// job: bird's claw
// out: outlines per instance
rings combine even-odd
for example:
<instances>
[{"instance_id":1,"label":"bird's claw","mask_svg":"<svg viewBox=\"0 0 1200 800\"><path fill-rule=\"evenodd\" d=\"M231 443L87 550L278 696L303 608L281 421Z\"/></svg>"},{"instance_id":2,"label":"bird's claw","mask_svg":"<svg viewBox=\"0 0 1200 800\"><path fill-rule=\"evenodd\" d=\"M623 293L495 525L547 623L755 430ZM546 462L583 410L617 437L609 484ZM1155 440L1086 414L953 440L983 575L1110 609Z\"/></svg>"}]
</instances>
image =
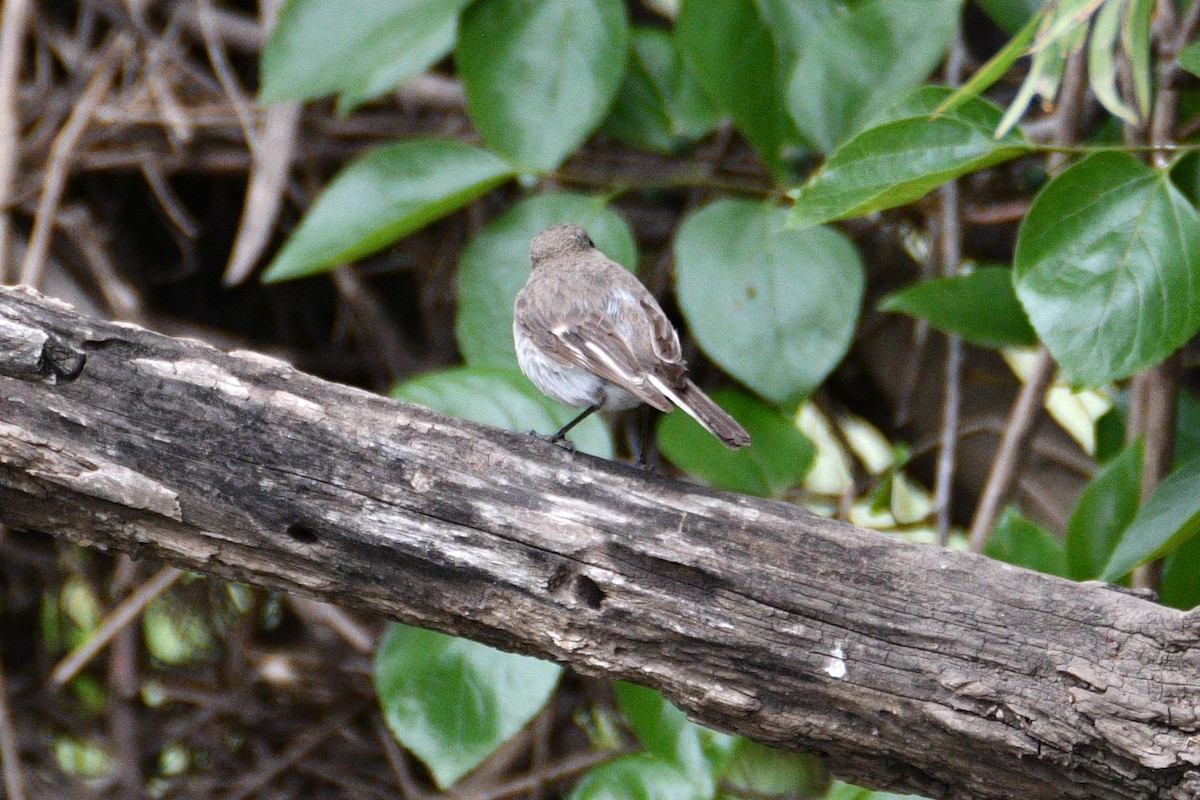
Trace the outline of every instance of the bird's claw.
<instances>
[{"instance_id":1,"label":"bird's claw","mask_svg":"<svg viewBox=\"0 0 1200 800\"><path fill-rule=\"evenodd\" d=\"M576 448L574 443L563 435L555 434L547 435L538 433L536 430L529 430L528 434L539 439L555 445L573 454Z\"/></svg>"}]
</instances>

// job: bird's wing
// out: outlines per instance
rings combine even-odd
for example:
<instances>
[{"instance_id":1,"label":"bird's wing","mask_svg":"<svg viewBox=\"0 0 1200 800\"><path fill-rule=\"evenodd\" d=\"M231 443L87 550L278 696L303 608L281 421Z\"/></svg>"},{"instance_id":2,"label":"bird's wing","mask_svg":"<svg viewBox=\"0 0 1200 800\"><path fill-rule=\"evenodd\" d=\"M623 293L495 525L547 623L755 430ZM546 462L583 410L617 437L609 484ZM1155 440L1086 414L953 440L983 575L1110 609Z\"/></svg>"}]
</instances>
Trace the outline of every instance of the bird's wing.
<instances>
[{"instance_id":1,"label":"bird's wing","mask_svg":"<svg viewBox=\"0 0 1200 800\"><path fill-rule=\"evenodd\" d=\"M537 318L527 310L517 318L523 334L544 353L560 363L578 366L622 388L638 399L662 411L671 411L672 404L666 395L656 387L649 377L646 366L640 365L634 351L615 328L607 316L598 312L591 312L571 320Z\"/></svg>"}]
</instances>

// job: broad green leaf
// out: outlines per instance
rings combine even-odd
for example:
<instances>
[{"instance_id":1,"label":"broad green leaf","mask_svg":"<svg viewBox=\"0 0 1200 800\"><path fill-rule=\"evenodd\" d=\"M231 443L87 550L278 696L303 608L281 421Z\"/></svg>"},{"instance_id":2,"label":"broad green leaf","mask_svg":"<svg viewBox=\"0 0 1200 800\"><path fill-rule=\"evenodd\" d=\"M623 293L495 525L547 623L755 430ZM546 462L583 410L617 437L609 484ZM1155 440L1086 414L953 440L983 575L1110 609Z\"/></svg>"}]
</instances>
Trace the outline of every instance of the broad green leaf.
<instances>
[{"instance_id":1,"label":"broad green leaf","mask_svg":"<svg viewBox=\"0 0 1200 800\"><path fill-rule=\"evenodd\" d=\"M1088 55L1088 75L1092 90L1101 104L1111 113L1130 124L1138 124L1138 113L1120 98L1117 85L1116 49L1126 0L1111 0L1102 6L1095 16L1090 37Z\"/></svg>"},{"instance_id":2,"label":"broad green leaf","mask_svg":"<svg viewBox=\"0 0 1200 800\"><path fill-rule=\"evenodd\" d=\"M394 623L388 626L377 649L374 666L376 691L386 722L397 740L425 763L439 788L445 789L467 773L527 724L548 700L562 671L558 665L521 655L503 652L472 641Z\"/></svg>"},{"instance_id":3,"label":"broad green leaf","mask_svg":"<svg viewBox=\"0 0 1200 800\"><path fill-rule=\"evenodd\" d=\"M464 85L470 117L489 144L523 171L539 172L555 169L604 119L620 85L627 57L628 23L622 0L477 0L463 12L456 56L457 69Z\"/></svg>"},{"instance_id":4,"label":"broad green leaf","mask_svg":"<svg viewBox=\"0 0 1200 800\"><path fill-rule=\"evenodd\" d=\"M381 249L433 221L457 209L511 177L512 169L493 154L457 141L422 139L381 147L353 161L333 178L311 207L263 275L263 282L276 282L315 274Z\"/></svg>"},{"instance_id":5,"label":"broad green leaf","mask_svg":"<svg viewBox=\"0 0 1200 800\"><path fill-rule=\"evenodd\" d=\"M1015 35L1019 31L1032 19L1043 5L1043 0L976 0L979 6L998 26L1011 35Z\"/></svg>"},{"instance_id":6,"label":"broad green leaf","mask_svg":"<svg viewBox=\"0 0 1200 800\"><path fill-rule=\"evenodd\" d=\"M699 787L705 797L711 797L716 787L716 775L723 770L731 755L735 744L735 737L702 726L688 720L686 715L655 690L624 682L616 682L614 689L618 705L645 748L649 753L676 767Z\"/></svg>"},{"instance_id":7,"label":"broad green leaf","mask_svg":"<svg viewBox=\"0 0 1200 800\"><path fill-rule=\"evenodd\" d=\"M520 372L482 367L458 367L422 374L399 385L390 393L395 400L427 407L454 416L519 432L533 430L544 435L551 434L578 414L579 409L571 409L543 395ZM611 436L599 417L593 414L571 430L568 436L580 450L604 458L614 457Z\"/></svg>"},{"instance_id":8,"label":"broad green leaf","mask_svg":"<svg viewBox=\"0 0 1200 800\"><path fill-rule=\"evenodd\" d=\"M878 306L881 310L899 312L927 320L934 328L958 335L970 342L992 347L1027 346L1036 343L1036 336L1016 297L1012 284L1010 269L1002 267L983 267L962 275L932 279L911 285L885 296Z\"/></svg>"},{"instance_id":9,"label":"broad green leaf","mask_svg":"<svg viewBox=\"0 0 1200 800\"><path fill-rule=\"evenodd\" d=\"M450 51L456 35L458 14L468 0L292 0L285 5L262 53L260 101L307 100L340 91L339 110L344 114L360 102L385 92L406 78L423 71Z\"/></svg>"},{"instance_id":10,"label":"broad green leaf","mask_svg":"<svg viewBox=\"0 0 1200 800\"><path fill-rule=\"evenodd\" d=\"M704 793L691 779L672 764L647 753L639 752L616 758L589 770L568 795L569 800L709 800L711 794Z\"/></svg>"},{"instance_id":11,"label":"broad green leaf","mask_svg":"<svg viewBox=\"0 0 1200 800\"><path fill-rule=\"evenodd\" d=\"M1186 70L1194 75L1200 76L1200 42L1192 42L1178 52L1177 59L1179 64Z\"/></svg>"},{"instance_id":12,"label":"broad green leaf","mask_svg":"<svg viewBox=\"0 0 1200 800\"><path fill-rule=\"evenodd\" d=\"M1098 575L1111 556L1112 551L1138 510L1141 488L1141 469L1142 445L1139 439L1127 446L1100 469L1081 493L1068 522L1066 542L1069 577L1077 581L1089 581Z\"/></svg>"},{"instance_id":13,"label":"broad green leaf","mask_svg":"<svg viewBox=\"0 0 1200 800\"><path fill-rule=\"evenodd\" d=\"M1188 610L1200 605L1200 536L1194 536L1181 544L1177 549L1166 555L1163 561L1161 579L1159 586L1159 600L1165 605L1181 609Z\"/></svg>"},{"instance_id":14,"label":"broad green leaf","mask_svg":"<svg viewBox=\"0 0 1200 800\"><path fill-rule=\"evenodd\" d=\"M513 306L516 295L528 277L530 269L528 252L529 242L535 234L556 223L575 222L585 228L599 249L615 261L631 269L637 264L636 243L625 221L600 198L572 193L553 193L529 197L513 205L483 228L463 249L459 263L459 289L455 328L460 350L468 364L516 369L517 365L512 335Z\"/></svg>"},{"instance_id":15,"label":"broad green leaf","mask_svg":"<svg viewBox=\"0 0 1200 800\"><path fill-rule=\"evenodd\" d=\"M830 775L819 757L813 754L781 751L739 736L732 756L721 777L721 790L717 800L756 800L760 798L817 798L825 794L831 783Z\"/></svg>"},{"instance_id":16,"label":"broad green leaf","mask_svg":"<svg viewBox=\"0 0 1200 800\"><path fill-rule=\"evenodd\" d=\"M978 96L1003 76L1020 57L1026 54L1027 48L1034 39L1040 23L1040 17L1036 14L1032 14L1023 26L1018 26L1012 39L993 56L964 83L942 102L936 111L938 115L949 112L963 103L969 98Z\"/></svg>"},{"instance_id":17,"label":"broad green leaf","mask_svg":"<svg viewBox=\"0 0 1200 800\"><path fill-rule=\"evenodd\" d=\"M1162 556L1192 538L1200 529L1200 493L1196 490L1200 482L1200 459L1189 462L1168 475L1139 510L1121 537L1099 577L1103 581L1116 581L1141 564Z\"/></svg>"},{"instance_id":18,"label":"broad green leaf","mask_svg":"<svg viewBox=\"0 0 1200 800\"><path fill-rule=\"evenodd\" d=\"M824 380L848 350L860 309L864 280L862 264L852 243L833 229L816 228L800 231L785 229L786 210L751 201L719 200L697 211L685 220L676 239L678 303L696 340L712 359L753 391L778 404L788 406L798 402Z\"/></svg>"},{"instance_id":19,"label":"broad green leaf","mask_svg":"<svg viewBox=\"0 0 1200 800\"><path fill-rule=\"evenodd\" d=\"M925 87L883 118L838 148L804 186L789 193L795 203L788 221L791 226L801 228L897 206L916 200L952 178L1030 153L1034 146L1019 132L1011 132L997 141L992 134L1001 117L1000 109L980 98L971 98L937 118L929 118L951 91L941 87Z\"/></svg>"},{"instance_id":20,"label":"broad green leaf","mask_svg":"<svg viewBox=\"0 0 1200 800\"><path fill-rule=\"evenodd\" d=\"M991 558L1044 573L1065 577L1067 573L1066 556L1062 546L1040 526L1026 518L1013 508L1009 506L1002 515L985 547L985 554Z\"/></svg>"},{"instance_id":21,"label":"broad green leaf","mask_svg":"<svg viewBox=\"0 0 1200 800\"><path fill-rule=\"evenodd\" d=\"M1103 466L1083 489L1068 523L1065 541L1066 554L1070 577L1075 580L1090 580L1096 577L1112 555L1113 549L1134 517L1139 503L1143 452L1142 440L1138 439L1126 447Z\"/></svg>"},{"instance_id":22,"label":"broad green leaf","mask_svg":"<svg viewBox=\"0 0 1200 800\"><path fill-rule=\"evenodd\" d=\"M732 491L766 497L777 497L803 480L815 458L815 449L811 441L798 430L793 422L773 407L743 392L736 390L717 390L711 393L712 398L743 425L751 437L752 445L732 452L686 414L678 410L662 417L657 428L658 445L664 456L681 469L715 486Z\"/></svg>"},{"instance_id":23,"label":"broad green leaf","mask_svg":"<svg viewBox=\"0 0 1200 800\"><path fill-rule=\"evenodd\" d=\"M632 32L630 61L626 76L605 126L608 133L635 146L666 153L677 152L682 145L706 135L716 125L718 114L701 90L690 67L678 51L676 38L667 32L657 28L637 28Z\"/></svg>"},{"instance_id":24,"label":"broad green leaf","mask_svg":"<svg viewBox=\"0 0 1200 800\"><path fill-rule=\"evenodd\" d=\"M941 61L959 25L960 0L865 0L851 5L808 38L787 81L787 104L792 117L801 133L823 152L830 152L900 97L914 90Z\"/></svg>"},{"instance_id":25,"label":"broad green leaf","mask_svg":"<svg viewBox=\"0 0 1200 800\"><path fill-rule=\"evenodd\" d=\"M1164 359L1200 329L1200 273L1194 266L1200 258L1200 223L1195 210L1162 172L1152 169L1127 153L1103 152L1087 157L1049 182L1036 197L1019 231L1014 272L1016 291L1036 331L1061 366L1065 377L1076 385L1095 386L1117 380Z\"/></svg>"},{"instance_id":26,"label":"broad green leaf","mask_svg":"<svg viewBox=\"0 0 1200 800\"><path fill-rule=\"evenodd\" d=\"M774 174L784 174L784 149L799 142L798 134L782 103L784 80L773 31L754 0L683 0L675 30L685 59L690 62L701 85L718 107L727 113Z\"/></svg>"}]
</instances>

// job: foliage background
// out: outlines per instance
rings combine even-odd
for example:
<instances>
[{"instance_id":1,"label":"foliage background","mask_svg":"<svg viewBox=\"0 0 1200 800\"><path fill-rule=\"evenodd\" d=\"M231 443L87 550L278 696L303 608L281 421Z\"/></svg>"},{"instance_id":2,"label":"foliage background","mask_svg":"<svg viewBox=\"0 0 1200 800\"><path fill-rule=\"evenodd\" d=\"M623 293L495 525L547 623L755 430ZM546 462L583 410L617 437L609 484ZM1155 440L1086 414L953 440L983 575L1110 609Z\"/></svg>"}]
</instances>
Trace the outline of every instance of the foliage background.
<instances>
[{"instance_id":1,"label":"foliage background","mask_svg":"<svg viewBox=\"0 0 1200 800\"><path fill-rule=\"evenodd\" d=\"M7 3L0 24L0 277L36 284L93 313L284 357L306 370L503 427L549 431L571 416L515 373L509 326L530 235L560 219L583 223L602 249L642 278L681 326L693 376L750 429L755 446L730 455L679 413L659 420L660 469L731 490L777 497L898 535L963 547L1073 579L1135 580L1181 608L1200 602L1197 420L1189 344L1199 326L1196 129L1197 8L1147 0L977 0L347 0ZM427 797L453 784L459 796L884 798L831 780L815 757L782 754L693 725L651 691L587 680L556 667L302 600L76 549L29 531L0 534L0 760L10 797ZM611 458L628 453L623 424L590 419L575 438L581 449ZM123 601L137 624L118 622Z\"/></svg>"}]
</instances>

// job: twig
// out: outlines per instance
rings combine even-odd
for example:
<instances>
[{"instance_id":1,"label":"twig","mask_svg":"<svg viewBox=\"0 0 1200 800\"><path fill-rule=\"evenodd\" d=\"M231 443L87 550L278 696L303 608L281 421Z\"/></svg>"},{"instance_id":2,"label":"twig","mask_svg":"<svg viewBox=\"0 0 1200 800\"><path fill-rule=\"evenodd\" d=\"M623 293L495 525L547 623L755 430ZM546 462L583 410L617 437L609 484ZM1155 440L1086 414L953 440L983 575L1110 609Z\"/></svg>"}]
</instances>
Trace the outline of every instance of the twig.
<instances>
[{"instance_id":1,"label":"twig","mask_svg":"<svg viewBox=\"0 0 1200 800\"><path fill-rule=\"evenodd\" d=\"M425 796L409 768L406 757L383 720L380 712L376 711L372 715L372 725L377 738L381 745L385 757L396 779L401 792L401 797L405 800L422 800Z\"/></svg>"},{"instance_id":2,"label":"twig","mask_svg":"<svg viewBox=\"0 0 1200 800\"><path fill-rule=\"evenodd\" d=\"M1046 391L1052 378L1054 362L1047 348L1040 346L1031 371L1017 396L1006 428L1000 442L971 525L969 540L969 550L978 553L983 551L1002 506L1010 496L1015 485L1038 420Z\"/></svg>"},{"instance_id":3,"label":"twig","mask_svg":"<svg viewBox=\"0 0 1200 800\"><path fill-rule=\"evenodd\" d=\"M8 259L10 224L9 209L13 202L11 195L20 154L19 139L19 122L17 81L22 58L23 43L30 15L31 5L28 0L6 0L0 13L0 283L10 282Z\"/></svg>"},{"instance_id":4,"label":"twig","mask_svg":"<svg viewBox=\"0 0 1200 800\"><path fill-rule=\"evenodd\" d=\"M292 608L305 622L326 625L358 652L369 656L374 650L375 637L367 630L338 606L295 595L289 594L286 599Z\"/></svg>"},{"instance_id":5,"label":"twig","mask_svg":"<svg viewBox=\"0 0 1200 800\"><path fill-rule=\"evenodd\" d=\"M935 476L935 493L934 502L939 545L945 546L949 532L961 409L961 393L963 342L959 336L952 334L947 336L941 426ZM942 275L949 277L957 275L960 269L962 257L962 229L959 185L957 180L950 180L940 190L940 258ZM946 66L946 80L951 87L961 83L966 54L960 31L951 49Z\"/></svg>"},{"instance_id":6,"label":"twig","mask_svg":"<svg viewBox=\"0 0 1200 800\"><path fill-rule=\"evenodd\" d=\"M107 645L118 632L133 621L153 599L165 591L183 575L183 571L174 567L166 566L113 608L111 612L104 618L91 636L72 651L53 670L50 677L53 684L60 686L71 680L101 650Z\"/></svg>"},{"instance_id":7,"label":"twig","mask_svg":"<svg viewBox=\"0 0 1200 800\"><path fill-rule=\"evenodd\" d=\"M21 269L20 282L32 286L39 285L46 258L57 209L62 196L73 151L100 101L108 90L121 59L131 46L131 39L124 33L117 33L101 55L99 63L81 96L54 142L44 180L28 248Z\"/></svg>"},{"instance_id":8,"label":"twig","mask_svg":"<svg viewBox=\"0 0 1200 800\"><path fill-rule=\"evenodd\" d=\"M222 800L242 800L259 792L282 772L297 761L301 759L318 746L361 710L361 704L355 705L328 719L321 725L314 726L288 746L280 756L269 759L255 770L244 776L232 790L225 795Z\"/></svg>"},{"instance_id":9,"label":"twig","mask_svg":"<svg viewBox=\"0 0 1200 800\"><path fill-rule=\"evenodd\" d=\"M12 719L2 661L0 661L0 768L2 768L5 791L8 800L25 800L26 796L24 782L20 767L20 759L19 748Z\"/></svg>"},{"instance_id":10,"label":"twig","mask_svg":"<svg viewBox=\"0 0 1200 800\"><path fill-rule=\"evenodd\" d=\"M281 102L268 106L262 116L262 132L258 135L251 127L246 130L252 157L245 201L228 263L222 281L227 286L234 286L245 280L268 245L281 208L287 179L294 155L302 105L295 102ZM281 6L280 0L264 0L261 4L261 29L266 32L273 28ZM202 5L201 21L204 26L206 43L215 38L210 31L212 17L210 3L206 0ZM237 103L241 98L234 85L225 87ZM234 79L221 78L224 85Z\"/></svg>"},{"instance_id":11,"label":"twig","mask_svg":"<svg viewBox=\"0 0 1200 800\"><path fill-rule=\"evenodd\" d=\"M550 765L539 775L528 775L490 787L478 800L500 800L530 790L536 781L546 785L551 785L580 774L598 765L632 752L634 748L626 747L613 750L591 751L565 759Z\"/></svg>"}]
</instances>

